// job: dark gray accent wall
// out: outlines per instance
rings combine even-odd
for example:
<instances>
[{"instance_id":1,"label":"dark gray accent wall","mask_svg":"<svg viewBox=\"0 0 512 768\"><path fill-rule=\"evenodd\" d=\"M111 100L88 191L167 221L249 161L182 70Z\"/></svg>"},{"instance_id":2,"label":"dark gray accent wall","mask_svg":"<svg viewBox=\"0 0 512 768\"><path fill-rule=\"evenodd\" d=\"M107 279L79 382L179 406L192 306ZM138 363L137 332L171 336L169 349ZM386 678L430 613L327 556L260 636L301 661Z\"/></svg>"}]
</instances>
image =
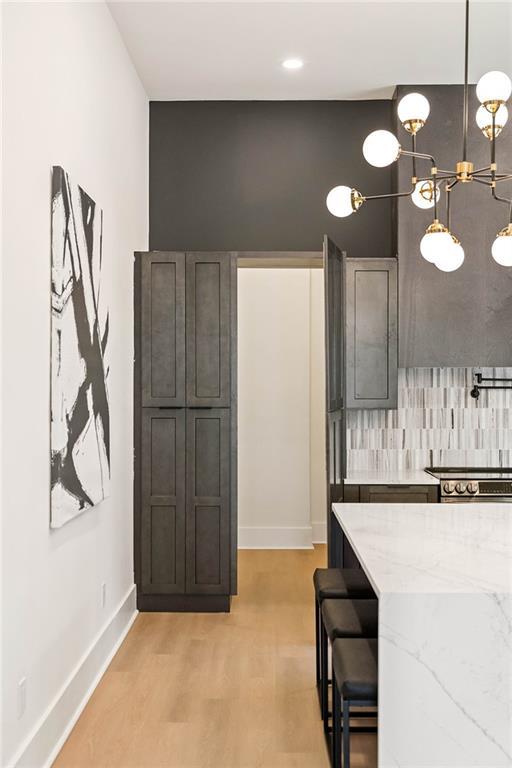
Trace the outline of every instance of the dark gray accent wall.
<instances>
[{"instance_id":1,"label":"dark gray accent wall","mask_svg":"<svg viewBox=\"0 0 512 768\"><path fill-rule=\"evenodd\" d=\"M391 205L387 202L364 206L358 214L346 219L332 218L325 206L325 196L337 184L355 185L362 193L373 194L391 192L392 176L390 169L374 169L365 162L361 149L365 136L374 129L392 127L392 101L299 101L295 102L152 102L150 106L150 250L320 250L325 232L352 256L369 257L392 255Z\"/></svg>"},{"instance_id":2,"label":"dark gray accent wall","mask_svg":"<svg viewBox=\"0 0 512 768\"><path fill-rule=\"evenodd\" d=\"M422 258L419 249L420 240L432 218L432 211L420 211L409 198L401 199L398 205L398 252L400 267L400 367L506 366L512 364L512 268L505 268L495 263L491 255L491 247L497 232L507 224L507 206L492 200L489 190L481 184L458 184L452 193L452 229L462 242L466 257L462 268L452 273L443 273ZM433 154L440 169L452 169L462 157L462 118L463 86L398 86L397 97L413 91L419 91L429 98L431 109L427 124L418 135L418 151ZM475 117L478 104L473 86L471 90L468 157L478 169L490 163L489 143L476 126ZM512 126L509 122L497 142L497 159L502 168L512 169ZM411 162L403 158L398 164L399 189L406 189L410 186ZM410 138L399 125L397 135L405 148L410 148ZM512 195L512 182L501 185L506 197ZM445 222L444 194L439 218Z\"/></svg>"}]
</instances>

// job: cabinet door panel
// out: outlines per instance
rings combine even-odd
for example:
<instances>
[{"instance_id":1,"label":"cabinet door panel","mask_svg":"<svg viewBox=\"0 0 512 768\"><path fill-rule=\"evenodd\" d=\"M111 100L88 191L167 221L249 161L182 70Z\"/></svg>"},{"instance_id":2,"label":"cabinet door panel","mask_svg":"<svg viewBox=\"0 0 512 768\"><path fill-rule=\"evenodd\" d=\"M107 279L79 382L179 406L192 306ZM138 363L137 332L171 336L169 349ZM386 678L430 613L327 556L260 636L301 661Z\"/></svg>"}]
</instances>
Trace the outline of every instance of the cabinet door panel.
<instances>
[{"instance_id":1,"label":"cabinet door panel","mask_svg":"<svg viewBox=\"0 0 512 768\"><path fill-rule=\"evenodd\" d=\"M397 408L398 354L397 323L398 319L397 270L397 259L345 259L346 315L346 380L345 391L347 408Z\"/></svg>"},{"instance_id":2,"label":"cabinet door panel","mask_svg":"<svg viewBox=\"0 0 512 768\"><path fill-rule=\"evenodd\" d=\"M185 254L152 252L142 255L141 328L141 343L142 359L141 364L142 406L179 407L185 404Z\"/></svg>"},{"instance_id":3,"label":"cabinet door panel","mask_svg":"<svg viewBox=\"0 0 512 768\"><path fill-rule=\"evenodd\" d=\"M230 402L230 306L231 258L230 254L186 254L187 286L187 406L229 407Z\"/></svg>"},{"instance_id":4,"label":"cabinet door panel","mask_svg":"<svg viewBox=\"0 0 512 768\"><path fill-rule=\"evenodd\" d=\"M343 295L342 287L343 275L343 261L342 252L334 242L325 236L324 241L324 285L325 309L326 378L327 410L331 412L340 410L343 405Z\"/></svg>"},{"instance_id":5,"label":"cabinet door panel","mask_svg":"<svg viewBox=\"0 0 512 768\"><path fill-rule=\"evenodd\" d=\"M142 514L141 537L142 559L142 589L146 594L169 593L182 593L185 589L185 414L184 410L144 409L142 419L142 451L141 460L142 482Z\"/></svg>"},{"instance_id":6,"label":"cabinet door panel","mask_svg":"<svg viewBox=\"0 0 512 768\"><path fill-rule=\"evenodd\" d=\"M186 574L187 592L194 594L228 594L230 590L229 578L230 560L230 472L229 468L230 454L230 409L188 409L187 414L187 557Z\"/></svg>"}]
</instances>

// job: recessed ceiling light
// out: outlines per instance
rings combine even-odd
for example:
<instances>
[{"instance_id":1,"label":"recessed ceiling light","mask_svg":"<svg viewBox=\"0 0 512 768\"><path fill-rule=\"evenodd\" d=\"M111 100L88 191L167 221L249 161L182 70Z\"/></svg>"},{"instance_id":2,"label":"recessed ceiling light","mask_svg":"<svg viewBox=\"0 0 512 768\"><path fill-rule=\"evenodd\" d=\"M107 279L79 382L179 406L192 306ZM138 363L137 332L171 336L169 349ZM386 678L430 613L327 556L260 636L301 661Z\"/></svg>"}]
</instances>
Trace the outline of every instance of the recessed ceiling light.
<instances>
[{"instance_id":1,"label":"recessed ceiling light","mask_svg":"<svg viewBox=\"0 0 512 768\"><path fill-rule=\"evenodd\" d=\"M293 70L303 68L304 63L301 59L295 58L291 58L283 61L282 66L287 69Z\"/></svg>"}]
</instances>

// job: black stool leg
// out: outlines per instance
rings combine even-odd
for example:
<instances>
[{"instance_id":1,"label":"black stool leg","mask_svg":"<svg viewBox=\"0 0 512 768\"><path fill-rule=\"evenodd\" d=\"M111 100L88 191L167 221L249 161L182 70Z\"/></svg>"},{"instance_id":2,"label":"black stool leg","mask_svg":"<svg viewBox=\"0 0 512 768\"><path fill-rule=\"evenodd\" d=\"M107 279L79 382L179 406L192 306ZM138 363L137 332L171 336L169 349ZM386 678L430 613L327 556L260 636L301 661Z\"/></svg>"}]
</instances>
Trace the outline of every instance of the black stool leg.
<instances>
[{"instance_id":1,"label":"black stool leg","mask_svg":"<svg viewBox=\"0 0 512 768\"><path fill-rule=\"evenodd\" d=\"M350 705L348 700L344 699L343 702L343 726L342 724L343 732L342 738L343 752L343 768L350 768Z\"/></svg>"},{"instance_id":2,"label":"black stool leg","mask_svg":"<svg viewBox=\"0 0 512 768\"><path fill-rule=\"evenodd\" d=\"M331 760L332 768L341 768L341 730L342 726L341 717L341 699L336 680L333 675L332 693L333 697L333 714L331 750Z\"/></svg>"},{"instance_id":3,"label":"black stool leg","mask_svg":"<svg viewBox=\"0 0 512 768\"><path fill-rule=\"evenodd\" d=\"M322 717L324 724L324 728L327 733L328 729L328 720L329 716L328 701L328 692L329 688L328 677L328 640L326 631L322 622L320 631L321 639L321 707Z\"/></svg>"}]
</instances>

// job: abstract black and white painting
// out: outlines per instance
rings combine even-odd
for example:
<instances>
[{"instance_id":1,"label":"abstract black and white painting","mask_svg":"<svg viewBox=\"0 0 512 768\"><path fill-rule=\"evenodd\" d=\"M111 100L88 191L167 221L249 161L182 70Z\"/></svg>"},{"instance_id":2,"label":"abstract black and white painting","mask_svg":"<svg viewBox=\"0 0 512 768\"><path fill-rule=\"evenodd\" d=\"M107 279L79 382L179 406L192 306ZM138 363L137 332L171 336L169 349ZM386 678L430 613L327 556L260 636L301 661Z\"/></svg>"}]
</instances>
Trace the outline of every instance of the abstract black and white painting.
<instances>
[{"instance_id":1,"label":"abstract black and white painting","mask_svg":"<svg viewBox=\"0 0 512 768\"><path fill-rule=\"evenodd\" d=\"M52 167L51 340L51 528L58 528L79 514L102 501L108 494L110 475L110 443L108 389L108 357L107 346L109 330L108 304L102 286L103 212L81 187L71 182L67 173L60 167Z\"/></svg>"}]
</instances>

